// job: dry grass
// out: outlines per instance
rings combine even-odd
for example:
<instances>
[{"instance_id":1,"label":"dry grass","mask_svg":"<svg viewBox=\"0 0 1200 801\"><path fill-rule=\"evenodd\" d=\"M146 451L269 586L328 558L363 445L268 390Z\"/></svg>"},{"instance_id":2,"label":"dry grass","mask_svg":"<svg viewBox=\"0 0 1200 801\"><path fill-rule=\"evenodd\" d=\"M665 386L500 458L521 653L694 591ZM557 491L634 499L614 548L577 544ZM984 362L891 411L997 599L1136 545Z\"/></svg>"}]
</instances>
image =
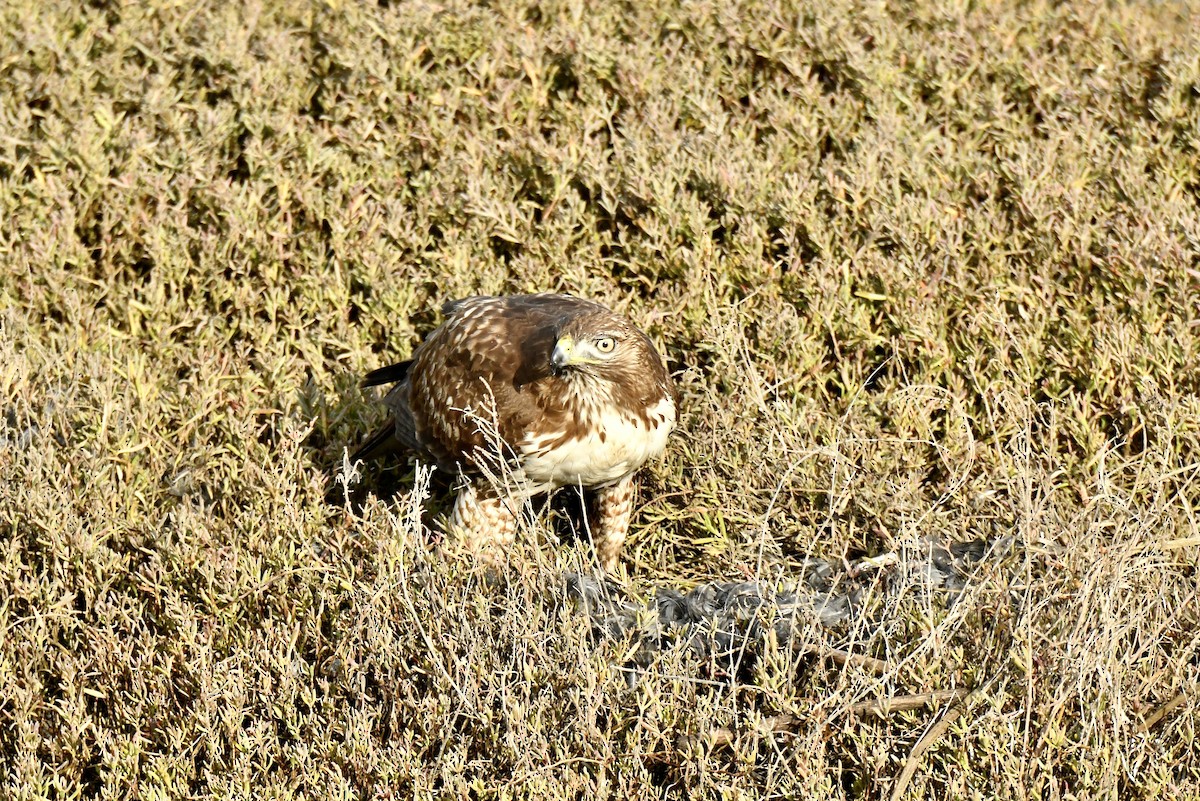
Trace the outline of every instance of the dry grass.
<instances>
[{"instance_id":1,"label":"dry grass","mask_svg":"<svg viewBox=\"0 0 1200 801\"><path fill-rule=\"evenodd\" d=\"M90 797L881 798L903 786L907 798L1195 798L1200 793L1197 571L1200 548L1200 30L1184 4L900 3L498 3L58 4L13 0L0 15L0 348L0 795L13 799ZM399 472L367 477L368 501L347 509L324 503L327 475L380 414L355 385L359 373L409 352L443 300L476 292L569 289L627 311L664 347L685 395L681 429L666 459L646 472L629 554L631 589L787 573L808 554L837 558L912 548L921 536L1013 538L952 608L899 572L872 603L882 625L811 634L813 642L888 660L886 673L778 650L765 653L749 679L734 679L674 648L631 687L619 642L591 640L581 614L562 601L561 570L588 570L588 548L525 543L522 568L489 586L425 527L447 499L434 485L427 502ZM863 713L881 698L970 689L959 705Z\"/></svg>"}]
</instances>

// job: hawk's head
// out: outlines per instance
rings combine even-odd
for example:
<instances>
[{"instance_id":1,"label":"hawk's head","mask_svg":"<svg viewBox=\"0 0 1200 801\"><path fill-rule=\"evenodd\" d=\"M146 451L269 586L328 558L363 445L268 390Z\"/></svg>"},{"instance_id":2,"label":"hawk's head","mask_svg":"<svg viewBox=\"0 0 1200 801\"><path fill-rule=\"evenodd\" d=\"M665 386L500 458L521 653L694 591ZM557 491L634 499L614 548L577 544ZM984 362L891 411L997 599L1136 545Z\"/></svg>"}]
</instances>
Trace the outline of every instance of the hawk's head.
<instances>
[{"instance_id":1,"label":"hawk's head","mask_svg":"<svg viewBox=\"0 0 1200 801\"><path fill-rule=\"evenodd\" d=\"M556 340L550 356L550 362L556 373L563 374L576 371L604 377L633 368L643 355L643 336L620 318L609 313L590 312L561 321L558 327Z\"/></svg>"},{"instance_id":2,"label":"hawk's head","mask_svg":"<svg viewBox=\"0 0 1200 801\"><path fill-rule=\"evenodd\" d=\"M599 307L562 319L557 326L554 346L548 358L554 375L569 381L593 384L598 381L616 383L627 390L637 388L640 402L667 395L667 374L661 357L646 335L624 318Z\"/></svg>"}]
</instances>

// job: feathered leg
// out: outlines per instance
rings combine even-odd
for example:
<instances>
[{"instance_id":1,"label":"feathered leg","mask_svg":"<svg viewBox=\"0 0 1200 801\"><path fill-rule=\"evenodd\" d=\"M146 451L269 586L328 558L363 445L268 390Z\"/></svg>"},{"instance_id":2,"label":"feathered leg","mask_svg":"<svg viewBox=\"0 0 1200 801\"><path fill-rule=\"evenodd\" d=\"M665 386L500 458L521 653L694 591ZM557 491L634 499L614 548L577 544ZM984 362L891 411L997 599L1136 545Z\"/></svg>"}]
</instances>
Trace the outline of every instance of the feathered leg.
<instances>
[{"instance_id":1,"label":"feathered leg","mask_svg":"<svg viewBox=\"0 0 1200 801\"><path fill-rule=\"evenodd\" d=\"M603 569L610 572L617 568L622 547L627 535L632 514L635 494L635 488L632 476L627 476L613 484L594 491L592 507L595 512L592 519L592 537L597 557Z\"/></svg>"},{"instance_id":2,"label":"feathered leg","mask_svg":"<svg viewBox=\"0 0 1200 801\"><path fill-rule=\"evenodd\" d=\"M474 481L459 490L450 521L451 532L460 538L467 549L482 562L491 566L503 564L514 541L517 523L509 501L496 493L495 489L485 482Z\"/></svg>"}]
</instances>

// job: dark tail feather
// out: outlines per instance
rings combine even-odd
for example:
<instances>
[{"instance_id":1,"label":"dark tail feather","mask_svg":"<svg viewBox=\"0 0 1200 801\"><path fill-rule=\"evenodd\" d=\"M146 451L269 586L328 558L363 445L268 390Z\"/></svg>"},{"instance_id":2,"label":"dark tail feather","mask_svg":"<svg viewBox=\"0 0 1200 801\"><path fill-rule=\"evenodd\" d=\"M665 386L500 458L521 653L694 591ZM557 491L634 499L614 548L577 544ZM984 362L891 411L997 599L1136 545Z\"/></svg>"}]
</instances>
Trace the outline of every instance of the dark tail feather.
<instances>
[{"instance_id":1,"label":"dark tail feather","mask_svg":"<svg viewBox=\"0 0 1200 801\"><path fill-rule=\"evenodd\" d=\"M368 373L361 382L363 388L402 381L406 378L413 361L409 360L376 369Z\"/></svg>"},{"instance_id":2,"label":"dark tail feather","mask_svg":"<svg viewBox=\"0 0 1200 801\"><path fill-rule=\"evenodd\" d=\"M404 446L396 436L396 426L393 418L389 417L382 427L373 433L367 440L362 443L350 457L351 462L374 460L405 449Z\"/></svg>"}]
</instances>

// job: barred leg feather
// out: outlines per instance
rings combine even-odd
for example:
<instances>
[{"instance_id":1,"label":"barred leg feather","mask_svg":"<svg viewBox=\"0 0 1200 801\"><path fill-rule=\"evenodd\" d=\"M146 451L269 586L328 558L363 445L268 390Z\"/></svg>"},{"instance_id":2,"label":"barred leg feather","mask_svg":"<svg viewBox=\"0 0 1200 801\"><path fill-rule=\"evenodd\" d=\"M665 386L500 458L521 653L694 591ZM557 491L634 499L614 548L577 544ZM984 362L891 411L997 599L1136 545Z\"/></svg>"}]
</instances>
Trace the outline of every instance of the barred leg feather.
<instances>
[{"instance_id":1,"label":"barred leg feather","mask_svg":"<svg viewBox=\"0 0 1200 801\"><path fill-rule=\"evenodd\" d=\"M627 476L613 484L594 491L592 508L596 511L592 523L592 535L597 557L603 569L610 572L617 568L621 551L628 532L635 499L635 487L632 476Z\"/></svg>"},{"instance_id":2,"label":"barred leg feather","mask_svg":"<svg viewBox=\"0 0 1200 801\"><path fill-rule=\"evenodd\" d=\"M492 566L498 566L504 563L515 539L517 523L510 504L489 485L481 482L473 482L465 487L458 493L450 522L450 530L480 562Z\"/></svg>"}]
</instances>

